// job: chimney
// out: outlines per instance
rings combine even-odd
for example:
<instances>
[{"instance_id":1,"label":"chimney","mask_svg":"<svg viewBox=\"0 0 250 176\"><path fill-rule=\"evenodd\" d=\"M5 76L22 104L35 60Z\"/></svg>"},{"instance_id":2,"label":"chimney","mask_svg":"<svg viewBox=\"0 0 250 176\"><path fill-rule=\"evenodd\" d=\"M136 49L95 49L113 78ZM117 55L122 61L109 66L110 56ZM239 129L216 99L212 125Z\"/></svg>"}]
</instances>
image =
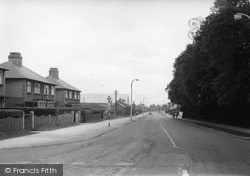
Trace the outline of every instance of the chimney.
<instances>
[{"instance_id":1,"label":"chimney","mask_svg":"<svg viewBox=\"0 0 250 176\"><path fill-rule=\"evenodd\" d=\"M55 79L59 79L59 72L58 68L50 68L49 73L49 75L55 78Z\"/></svg>"},{"instance_id":2,"label":"chimney","mask_svg":"<svg viewBox=\"0 0 250 176\"><path fill-rule=\"evenodd\" d=\"M9 60L9 62L11 62L19 66L22 66L22 58L21 53L17 52L10 52L10 55L8 56Z\"/></svg>"}]
</instances>

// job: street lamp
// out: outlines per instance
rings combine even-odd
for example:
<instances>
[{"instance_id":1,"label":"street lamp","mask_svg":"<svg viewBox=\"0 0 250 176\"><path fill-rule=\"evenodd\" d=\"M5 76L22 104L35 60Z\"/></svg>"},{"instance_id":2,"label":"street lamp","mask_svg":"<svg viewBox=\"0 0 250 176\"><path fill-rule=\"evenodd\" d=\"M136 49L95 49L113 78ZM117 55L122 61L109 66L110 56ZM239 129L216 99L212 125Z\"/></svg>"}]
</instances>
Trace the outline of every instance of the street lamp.
<instances>
[{"instance_id":1,"label":"street lamp","mask_svg":"<svg viewBox=\"0 0 250 176\"><path fill-rule=\"evenodd\" d=\"M164 102L163 107L163 113L164 115L165 111L166 102L162 100L163 104Z\"/></svg>"},{"instance_id":2,"label":"street lamp","mask_svg":"<svg viewBox=\"0 0 250 176\"><path fill-rule=\"evenodd\" d=\"M248 18L250 21L250 16L246 14L242 13L238 13L234 15L234 19L237 20L241 20L242 16L244 16Z\"/></svg>"},{"instance_id":3,"label":"street lamp","mask_svg":"<svg viewBox=\"0 0 250 176\"><path fill-rule=\"evenodd\" d=\"M134 79L131 83L131 103L130 116L130 121L132 121L132 107L133 109L132 105L132 101L133 103L132 98L132 92L133 82L135 81L139 81L139 79Z\"/></svg>"},{"instance_id":4,"label":"street lamp","mask_svg":"<svg viewBox=\"0 0 250 176\"><path fill-rule=\"evenodd\" d=\"M82 101L84 108L85 106L85 99L86 98L82 97Z\"/></svg>"}]
</instances>

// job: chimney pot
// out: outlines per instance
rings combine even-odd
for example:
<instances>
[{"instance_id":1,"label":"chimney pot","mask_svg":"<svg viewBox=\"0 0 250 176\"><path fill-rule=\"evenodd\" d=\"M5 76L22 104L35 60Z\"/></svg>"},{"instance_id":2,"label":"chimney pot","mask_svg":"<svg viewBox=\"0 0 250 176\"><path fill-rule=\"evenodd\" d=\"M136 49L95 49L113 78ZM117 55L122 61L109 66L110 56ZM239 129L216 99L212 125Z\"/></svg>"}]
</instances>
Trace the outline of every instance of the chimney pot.
<instances>
[{"instance_id":1,"label":"chimney pot","mask_svg":"<svg viewBox=\"0 0 250 176\"><path fill-rule=\"evenodd\" d=\"M59 79L59 72L58 68L50 68L49 73L49 75L55 78L55 79Z\"/></svg>"},{"instance_id":2,"label":"chimney pot","mask_svg":"<svg viewBox=\"0 0 250 176\"><path fill-rule=\"evenodd\" d=\"M21 53L17 52L10 52L10 55L8 56L9 60L9 62L11 62L17 65L22 66L22 58Z\"/></svg>"}]
</instances>

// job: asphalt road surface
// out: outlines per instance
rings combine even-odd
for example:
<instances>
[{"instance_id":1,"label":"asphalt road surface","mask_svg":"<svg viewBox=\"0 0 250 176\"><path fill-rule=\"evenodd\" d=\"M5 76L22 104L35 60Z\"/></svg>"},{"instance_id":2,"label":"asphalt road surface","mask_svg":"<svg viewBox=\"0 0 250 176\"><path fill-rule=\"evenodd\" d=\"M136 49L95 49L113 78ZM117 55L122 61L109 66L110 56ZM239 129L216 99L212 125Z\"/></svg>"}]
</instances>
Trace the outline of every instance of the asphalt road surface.
<instances>
[{"instance_id":1,"label":"asphalt road surface","mask_svg":"<svg viewBox=\"0 0 250 176\"><path fill-rule=\"evenodd\" d=\"M47 146L20 148L4 149L0 149L0 163L43 163L50 164L55 163L64 165L64 175L68 176L79 175L100 175L104 176L117 175L180 175L184 176L203 175L250 175L250 140L207 128L197 126L185 121L170 118L167 116L155 112L151 115L146 115L145 117L97 137L90 140L69 142L66 144L60 144Z\"/></svg>"}]
</instances>

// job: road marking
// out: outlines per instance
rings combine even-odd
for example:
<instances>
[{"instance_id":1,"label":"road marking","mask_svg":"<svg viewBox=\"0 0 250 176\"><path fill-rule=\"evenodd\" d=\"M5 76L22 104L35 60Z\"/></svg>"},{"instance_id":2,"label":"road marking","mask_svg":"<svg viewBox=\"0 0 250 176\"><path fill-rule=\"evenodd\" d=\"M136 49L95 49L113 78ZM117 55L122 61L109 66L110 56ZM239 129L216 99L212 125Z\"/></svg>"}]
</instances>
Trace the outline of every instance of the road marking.
<instances>
[{"instance_id":1,"label":"road marking","mask_svg":"<svg viewBox=\"0 0 250 176\"><path fill-rule=\"evenodd\" d=\"M162 125L160 122L160 125L170 140L173 145L174 148L178 148L171 137L166 130Z\"/></svg>"}]
</instances>

